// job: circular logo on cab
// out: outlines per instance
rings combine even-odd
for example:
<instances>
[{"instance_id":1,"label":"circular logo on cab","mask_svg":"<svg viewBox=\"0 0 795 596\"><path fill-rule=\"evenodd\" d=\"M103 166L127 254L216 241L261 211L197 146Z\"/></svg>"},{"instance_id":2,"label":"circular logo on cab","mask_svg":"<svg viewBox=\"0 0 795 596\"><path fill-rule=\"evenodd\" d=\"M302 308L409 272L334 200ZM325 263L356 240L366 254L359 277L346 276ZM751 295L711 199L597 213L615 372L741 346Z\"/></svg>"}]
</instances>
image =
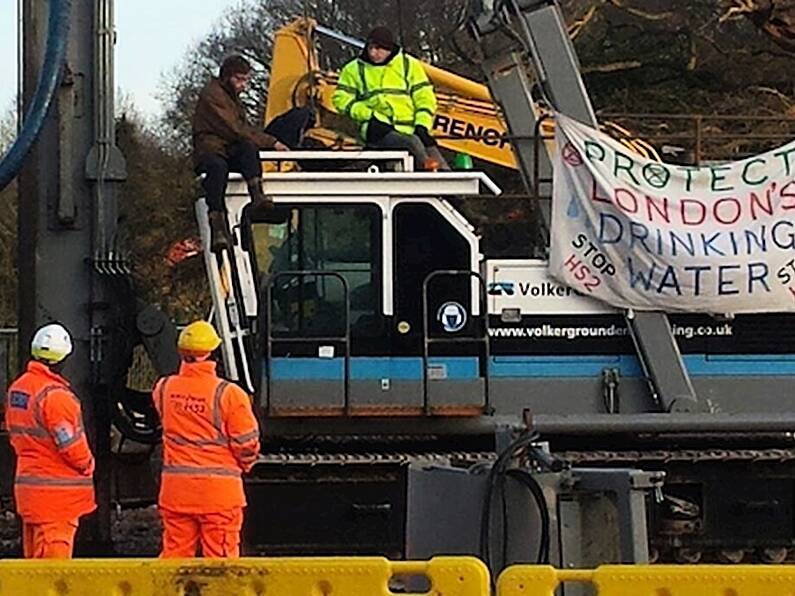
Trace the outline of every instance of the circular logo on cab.
<instances>
[{"instance_id":1,"label":"circular logo on cab","mask_svg":"<svg viewBox=\"0 0 795 596\"><path fill-rule=\"evenodd\" d=\"M437 319L441 324L444 330L449 333L454 333L459 331L466 325L467 319L467 312L460 303L451 301L442 304L437 313Z\"/></svg>"}]
</instances>

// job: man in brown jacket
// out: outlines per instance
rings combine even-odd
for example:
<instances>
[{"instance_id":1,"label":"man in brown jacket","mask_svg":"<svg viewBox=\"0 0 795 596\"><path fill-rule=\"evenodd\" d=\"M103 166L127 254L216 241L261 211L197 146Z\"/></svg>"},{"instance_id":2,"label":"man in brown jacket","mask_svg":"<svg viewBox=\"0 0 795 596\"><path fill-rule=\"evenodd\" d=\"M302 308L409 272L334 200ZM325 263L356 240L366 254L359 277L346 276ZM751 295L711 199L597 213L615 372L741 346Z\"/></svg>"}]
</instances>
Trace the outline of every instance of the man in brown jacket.
<instances>
[{"instance_id":1,"label":"man in brown jacket","mask_svg":"<svg viewBox=\"0 0 795 596\"><path fill-rule=\"evenodd\" d=\"M216 252L228 247L229 243L226 220L224 200L229 171L241 173L248 186L253 208L258 211L273 210L272 201L263 194L261 178L262 168L258 153L260 149L270 148L285 151L290 149L275 138L247 122L245 110L238 97L248 87L252 65L240 55L232 55L224 60L218 78L212 78L201 91L192 122L193 142L193 157L196 174L205 173L203 182L208 206L211 232L211 250Z\"/></svg>"}]
</instances>

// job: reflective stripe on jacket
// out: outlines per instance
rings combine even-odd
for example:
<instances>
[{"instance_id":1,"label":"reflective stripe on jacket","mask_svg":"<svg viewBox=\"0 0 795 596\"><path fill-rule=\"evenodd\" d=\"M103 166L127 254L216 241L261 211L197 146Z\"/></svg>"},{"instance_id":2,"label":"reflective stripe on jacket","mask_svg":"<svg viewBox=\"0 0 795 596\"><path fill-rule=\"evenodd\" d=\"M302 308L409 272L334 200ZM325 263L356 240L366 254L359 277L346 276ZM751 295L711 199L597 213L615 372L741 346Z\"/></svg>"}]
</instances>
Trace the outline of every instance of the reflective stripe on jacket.
<instances>
[{"instance_id":1,"label":"reflective stripe on jacket","mask_svg":"<svg viewBox=\"0 0 795 596\"><path fill-rule=\"evenodd\" d=\"M86 439L80 404L65 379L40 362L30 361L26 371L10 387L7 394L5 423L17 460L14 490L18 513L28 523L71 521L95 509L93 480L94 460Z\"/></svg>"},{"instance_id":2,"label":"reflective stripe on jacket","mask_svg":"<svg viewBox=\"0 0 795 596\"><path fill-rule=\"evenodd\" d=\"M419 60L399 50L389 61L381 65L375 65L360 57L346 64L340 73L338 85L332 99L337 110L351 118L360 125L359 129L362 139L366 137L366 123L374 117L393 126L396 130L405 134L413 134L416 126L423 126L432 131L437 102L433 88Z\"/></svg>"},{"instance_id":3,"label":"reflective stripe on jacket","mask_svg":"<svg viewBox=\"0 0 795 596\"><path fill-rule=\"evenodd\" d=\"M154 401L161 418L163 430L163 464L159 503L162 508L182 513L206 513L246 505L241 473L250 470L259 455L259 428L253 413L250 398L241 388L216 376L216 364L211 361L182 363L179 374L160 379L153 390Z\"/></svg>"}]
</instances>

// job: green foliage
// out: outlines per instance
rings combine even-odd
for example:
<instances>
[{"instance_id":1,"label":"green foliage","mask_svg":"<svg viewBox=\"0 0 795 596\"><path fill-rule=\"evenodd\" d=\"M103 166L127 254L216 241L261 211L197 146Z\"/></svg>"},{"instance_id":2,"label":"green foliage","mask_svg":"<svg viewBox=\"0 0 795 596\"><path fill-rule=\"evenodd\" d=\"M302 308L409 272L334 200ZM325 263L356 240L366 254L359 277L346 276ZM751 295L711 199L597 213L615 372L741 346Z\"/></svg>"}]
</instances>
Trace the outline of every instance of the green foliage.
<instances>
[{"instance_id":1,"label":"green foliage","mask_svg":"<svg viewBox=\"0 0 795 596\"><path fill-rule=\"evenodd\" d=\"M131 252L137 286L145 299L162 307L178 322L206 315L209 307L209 298L203 273L203 263L199 257L174 265L167 260L169 249L174 243L197 235L193 207L198 192L188 155L172 151L154 134L145 127L134 113L121 116L117 124L117 143L127 159L128 179L121 192L121 228L126 237L124 243Z\"/></svg>"}]
</instances>

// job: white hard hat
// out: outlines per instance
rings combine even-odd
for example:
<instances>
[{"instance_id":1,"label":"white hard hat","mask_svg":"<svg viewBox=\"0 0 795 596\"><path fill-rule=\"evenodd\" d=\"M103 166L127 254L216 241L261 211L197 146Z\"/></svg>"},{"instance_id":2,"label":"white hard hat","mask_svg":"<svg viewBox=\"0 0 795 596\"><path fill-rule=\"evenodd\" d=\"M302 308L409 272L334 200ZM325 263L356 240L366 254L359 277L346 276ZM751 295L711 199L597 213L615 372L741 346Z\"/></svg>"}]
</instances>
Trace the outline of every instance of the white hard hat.
<instances>
[{"instance_id":1,"label":"white hard hat","mask_svg":"<svg viewBox=\"0 0 795 596\"><path fill-rule=\"evenodd\" d=\"M72 341L69 332L62 325L55 323L42 326L35 334L31 344L31 356L36 359L53 363L57 363L65 359L72 352L73 348Z\"/></svg>"}]
</instances>

